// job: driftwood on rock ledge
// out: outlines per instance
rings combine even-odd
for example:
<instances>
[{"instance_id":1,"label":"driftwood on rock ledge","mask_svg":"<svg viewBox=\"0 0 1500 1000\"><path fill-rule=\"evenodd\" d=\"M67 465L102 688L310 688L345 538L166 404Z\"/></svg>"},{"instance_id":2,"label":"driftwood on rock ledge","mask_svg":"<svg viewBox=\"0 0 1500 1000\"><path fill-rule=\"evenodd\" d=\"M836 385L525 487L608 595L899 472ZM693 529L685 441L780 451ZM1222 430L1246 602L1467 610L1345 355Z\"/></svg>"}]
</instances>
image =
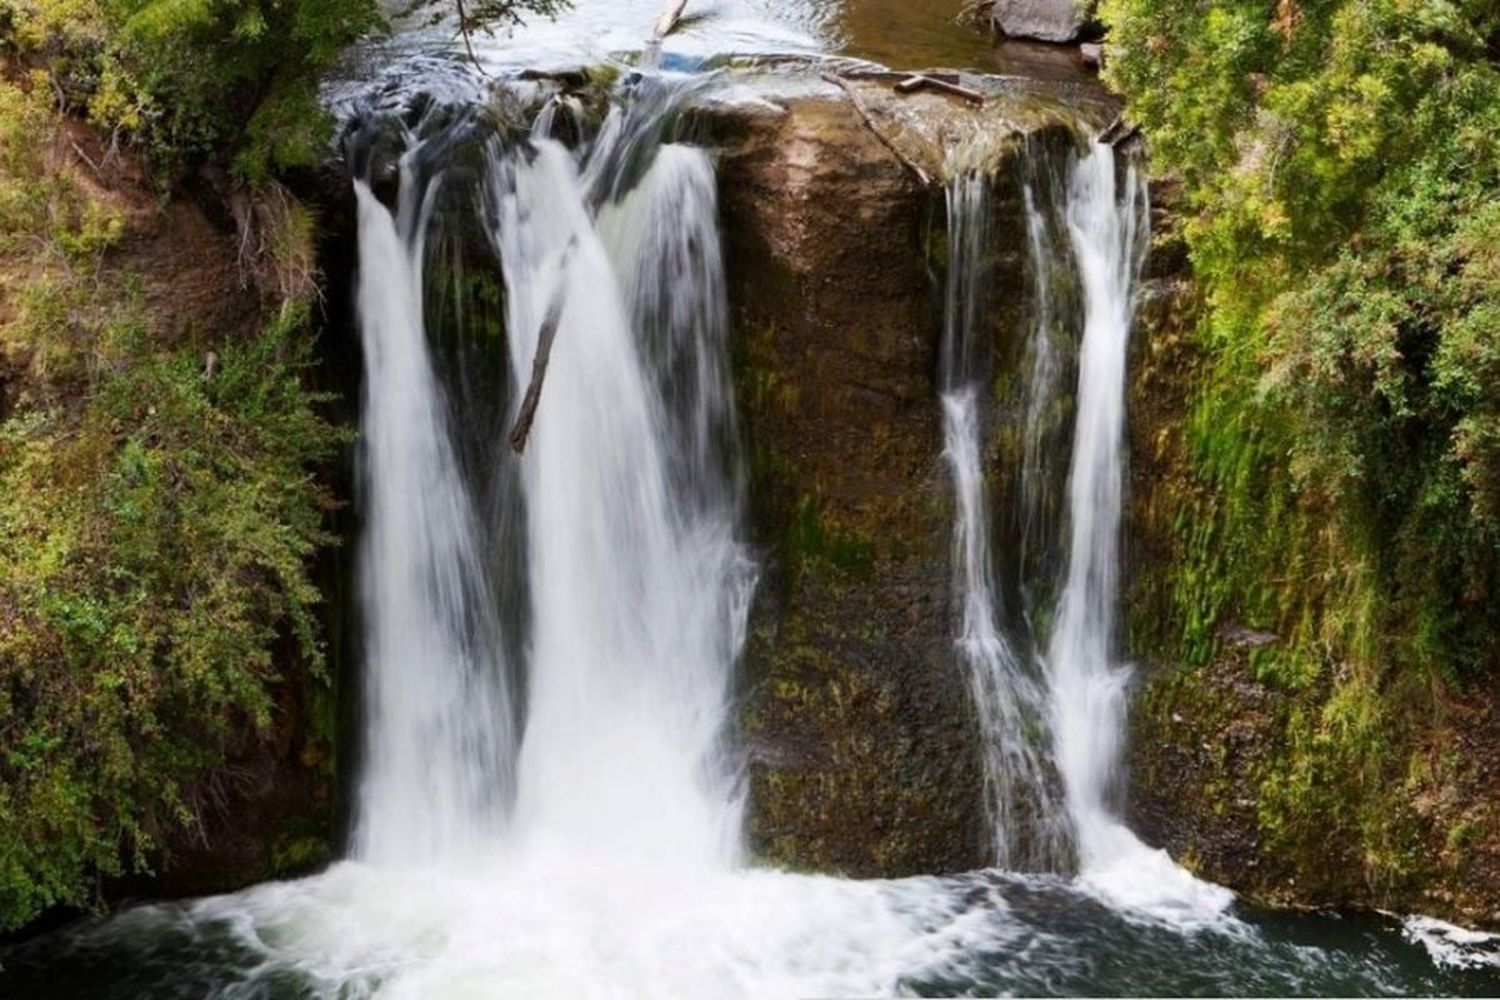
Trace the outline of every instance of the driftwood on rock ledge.
<instances>
[{"instance_id":1,"label":"driftwood on rock ledge","mask_svg":"<svg viewBox=\"0 0 1500 1000\"><path fill-rule=\"evenodd\" d=\"M828 73L820 74L824 80L841 88L847 95L865 125L875 136L900 162L914 173L924 187L931 185L931 179L924 169L907 155L877 126L863 101L853 87L841 77Z\"/></svg>"},{"instance_id":2,"label":"driftwood on rock ledge","mask_svg":"<svg viewBox=\"0 0 1500 1000\"><path fill-rule=\"evenodd\" d=\"M972 104L982 106L987 100L983 93L961 85L958 74L934 73L932 74L917 74L907 77L896 84L895 89L898 93L907 94L928 88L937 89L962 98Z\"/></svg>"}]
</instances>

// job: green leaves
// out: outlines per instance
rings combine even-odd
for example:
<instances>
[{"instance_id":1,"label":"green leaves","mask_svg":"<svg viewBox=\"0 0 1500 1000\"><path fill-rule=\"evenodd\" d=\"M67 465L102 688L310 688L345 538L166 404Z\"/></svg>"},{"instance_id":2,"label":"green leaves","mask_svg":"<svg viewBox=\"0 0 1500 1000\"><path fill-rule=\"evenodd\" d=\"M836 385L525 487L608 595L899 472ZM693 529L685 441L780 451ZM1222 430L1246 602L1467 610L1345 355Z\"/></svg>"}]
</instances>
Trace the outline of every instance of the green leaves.
<instances>
[{"instance_id":1,"label":"green leaves","mask_svg":"<svg viewBox=\"0 0 1500 1000\"><path fill-rule=\"evenodd\" d=\"M262 181L272 169L315 162L329 123L314 99L318 77L346 45L384 25L377 0L10 0L14 37L24 51L46 66L72 101L87 107L95 123L109 130L118 129L145 147L159 175L170 185L196 160L209 157L231 163L249 181Z\"/></svg>"},{"instance_id":2,"label":"green leaves","mask_svg":"<svg viewBox=\"0 0 1500 1000\"><path fill-rule=\"evenodd\" d=\"M0 763L0 789L11 820L0 833L0 848L15 867L0 876L0 927L24 921L44 902L87 904L93 872L109 869L121 844L147 845L183 819L179 789L218 759L236 729L270 724L271 646L283 632L297 641L303 665L320 671L322 654L313 615L318 597L306 561L316 547L331 542L321 526L327 497L308 473L341 439L318 415L297 377L308 351L299 316L249 341L218 344L222 366L213 380L204 380L199 351L143 352L117 359L68 433L30 433L10 424L0 467L0 740L9 750Z\"/></svg>"},{"instance_id":3,"label":"green leaves","mask_svg":"<svg viewBox=\"0 0 1500 1000\"><path fill-rule=\"evenodd\" d=\"M181 790L194 788L234 741L270 725L276 669L323 670L308 557L329 539L322 526L328 498L311 473L344 438L315 412L320 399L299 382L310 353L306 307L283 307L267 327L210 344L220 357L215 375L205 376L202 341L162 342L132 280L101 266L100 254L120 233L101 203L45 157L45 141L0 155L0 192L17 192L19 211L0 201L4 295L14 310L0 322L0 347L21 377L20 409L0 424L0 926L19 926L51 904L90 905L98 877L143 861L166 834L195 820ZM56 126L42 89L28 94L0 82L0 132L46 139Z\"/></svg>"},{"instance_id":4,"label":"green leaves","mask_svg":"<svg viewBox=\"0 0 1500 1000\"><path fill-rule=\"evenodd\" d=\"M1493 54L1500 32L1500 7L1489 0L1103 0L1114 50L1108 72L1150 140L1158 167L1183 175L1192 211L1186 226L1194 268L1212 306L1199 336L1206 356L1188 441L1193 460L1193 507L1183 516L1181 564L1172 569L1183 659L1199 664L1210 658L1226 623L1264 628L1282 637L1252 664L1256 678L1276 685L1285 699L1280 752L1261 789L1261 824L1278 861L1321 863L1343 851L1382 892L1418 872L1408 770L1448 736L1430 726L1445 689L1479 681L1500 668L1500 66ZM1439 768L1422 779L1429 800L1452 774Z\"/></svg>"},{"instance_id":5,"label":"green leaves","mask_svg":"<svg viewBox=\"0 0 1500 1000\"><path fill-rule=\"evenodd\" d=\"M1286 491L1339 523L1338 539L1375 565L1387 600L1380 617L1398 658L1457 673L1493 664L1500 655L1500 549L1492 527L1500 517L1496 441L1500 436L1495 357L1500 350L1500 269L1494 249L1500 231L1500 71L1484 47L1500 30L1500 8L1441 0L1210 0L1106 0L1103 11L1121 51L1110 63L1111 81L1124 90L1162 165L1183 173L1195 213L1187 228L1195 269L1214 305L1208 339L1217 359L1215 382L1204 389L1259 426L1276 428L1283 443L1261 461L1284 463L1294 473L1258 487ZM1447 539L1443 572L1433 573L1419 538ZM1208 452L1227 447L1220 429L1244 424L1221 416ZM1434 621L1428 609L1446 605L1467 611ZM1255 510L1246 508L1244 531L1257 534Z\"/></svg>"}]
</instances>

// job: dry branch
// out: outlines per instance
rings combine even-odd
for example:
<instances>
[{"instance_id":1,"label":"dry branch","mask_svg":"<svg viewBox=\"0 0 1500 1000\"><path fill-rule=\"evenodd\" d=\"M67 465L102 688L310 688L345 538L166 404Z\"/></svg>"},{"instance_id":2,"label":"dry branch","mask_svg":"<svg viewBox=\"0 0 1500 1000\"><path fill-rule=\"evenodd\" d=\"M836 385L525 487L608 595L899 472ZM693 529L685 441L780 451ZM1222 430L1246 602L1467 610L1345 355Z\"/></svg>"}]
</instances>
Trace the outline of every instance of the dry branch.
<instances>
[{"instance_id":1,"label":"dry branch","mask_svg":"<svg viewBox=\"0 0 1500 1000\"><path fill-rule=\"evenodd\" d=\"M914 161L898 148L875 123L867 107L852 86L846 81L835 75L824 73L821 77L826 81L832 83L844 90L866 126L887 149L905 166L916 174L923 186L928 186L932 183L929 175Z\"/></svg>"},{"instance_id":2,"label":"dry branch","mask_svg":"<svg viewBox=\"0 0 1500 1000\"><path fill-rule=\"evenodd\" d=\"M469 60L480 74L486 77L490 75L478 58L472 45L471 32L474 25L469 16L463 0L455 0L458 17L458 27L466 48Z\"/></svg>"},{"instance_id":3,"label":"dry branch","mask_svg":"<svg viewBox=\"0 0 1500 1000\"><path fill-rule=\"evenodd\" d=\"M687 0L668 0L667 4L655 25L653 40L658 42L673 32L679 24L685 8Z\"/></svg>"},{"instance_id":4,"label":"dry branch","mask_svg":"<svg viewBox=\"0 0 1500 1000\"><path fill-rule=\"evenodd\" d=\"M960 97L972 104L983 105L986 101L985 95L980 92L961 85L957 74L917 74L908 77L897 83L895 88L898 93L907 94L929 88L937 89Z\"/></svg>"},{"instance_id":5,"label":"dry branch","mask_svg":"<svg viewBox=\"0 0 1500 1000\"><path fill-rule=\"evenodd\" d=\"M566 247L559 263L558 281L550 300L539 331L530 380L509 439L510 446L518 454L524 451L535 416L554 341L558 330L565 302L566 286L566 268L577 243L576 235Z\"/></svg>"}]
</instances>

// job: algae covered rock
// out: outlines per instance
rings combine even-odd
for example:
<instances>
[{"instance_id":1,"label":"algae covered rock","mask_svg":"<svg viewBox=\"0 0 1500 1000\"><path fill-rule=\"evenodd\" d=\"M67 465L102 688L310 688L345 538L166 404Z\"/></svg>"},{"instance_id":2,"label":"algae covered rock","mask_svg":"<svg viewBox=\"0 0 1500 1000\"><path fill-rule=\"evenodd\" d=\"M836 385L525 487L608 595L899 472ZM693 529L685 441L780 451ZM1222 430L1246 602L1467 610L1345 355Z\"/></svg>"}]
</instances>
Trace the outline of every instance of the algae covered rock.
<instances>
[{"instance_id":1,"label":"algae covered rock","mask_svg":"<svg viewBox=\"0 0 1500 1000\"><path fill-rule=\"evenodd\" d=\"M745 659L742 734L750 754L750 842L758 858L781 865L860 876L895 876L976 868L991 862L977 721L954 643L957 615L951 592L951 508L936 381L945 222L941 177L947 152L965 136L989 136L983 155L1005 184L1025 135L1066 120L1027 99L997 100L979 111L931 94L909 103L875 80L855 83L863 108L836 91L792 99L781 112L748 113L720 126L730 134L719 170L736 337L737 390L749 440L753 533L765 566L752 615ZM1019 226L1017 204L996 207Z\"/></svg>"}]
</instances>

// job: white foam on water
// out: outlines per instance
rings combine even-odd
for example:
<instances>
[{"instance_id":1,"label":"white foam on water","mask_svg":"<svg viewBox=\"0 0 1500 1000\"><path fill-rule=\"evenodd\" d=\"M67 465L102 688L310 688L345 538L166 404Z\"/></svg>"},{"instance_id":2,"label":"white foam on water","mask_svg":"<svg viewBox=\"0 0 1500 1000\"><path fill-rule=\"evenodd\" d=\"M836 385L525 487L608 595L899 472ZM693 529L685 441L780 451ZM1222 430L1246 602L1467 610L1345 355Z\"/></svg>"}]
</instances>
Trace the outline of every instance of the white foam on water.
<instances>
[{"instance_id":1,"label":"white foam on water","mask_svg":"<svg viewBox=\"0 0 1500 1000\"><path fill-rule=\"evenodd\" d=\"M461 871L448 867L402 870L343 862L317 878L262 886L193 903L187 918L201 926L222 925L261 963L247 978L260 984L285 971L329 995L378 995L383 998L538 998L890 996L911 976L961 965L970 953L1007 944L1004 904L996 895L981 906L961 902L932 881L866 882L764 871L690 873L676 866L592 864L572 856L495 857L491 863Z\"/></svg>"},{"instance_id":2,"label":"white foam on water","mask_svg":"<svg viewBox=\"0 0 1500 1000\"><path fill-rule=\"evenodd\" d=\"M1430 916L1411 915L1402 919L1402 933L1407 940L1420 944L1438 967L1458 969L1500 968L1500 935L1465 928Z\"/></svg>"}]
</instances>

